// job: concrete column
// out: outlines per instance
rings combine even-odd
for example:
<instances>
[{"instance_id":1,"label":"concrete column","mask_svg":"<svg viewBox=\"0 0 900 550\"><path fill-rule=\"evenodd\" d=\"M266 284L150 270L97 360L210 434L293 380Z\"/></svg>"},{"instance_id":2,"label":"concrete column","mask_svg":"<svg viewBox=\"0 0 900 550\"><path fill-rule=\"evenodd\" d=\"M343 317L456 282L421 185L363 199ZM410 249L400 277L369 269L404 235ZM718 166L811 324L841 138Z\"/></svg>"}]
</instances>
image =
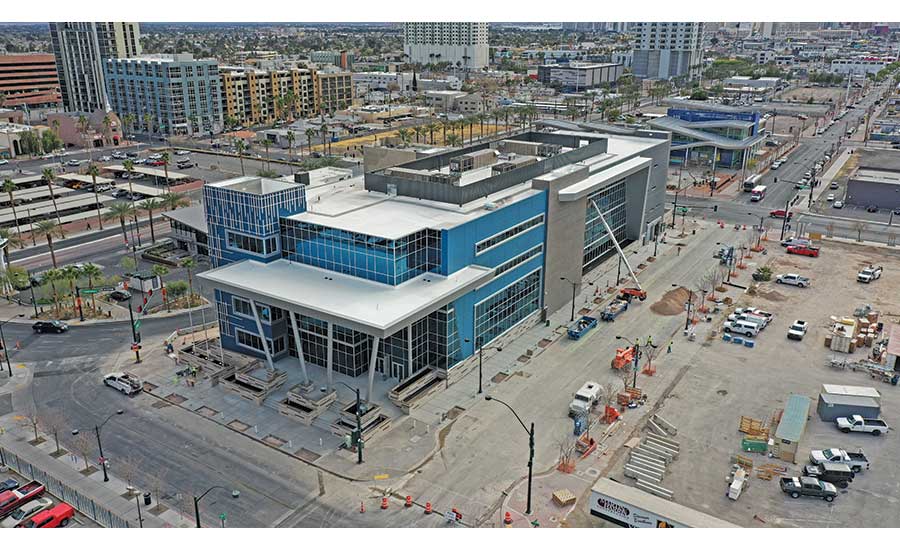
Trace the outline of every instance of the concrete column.
<instances>
[{"instance_id":1,"label":"concrete column","mask_svg":"<svg viewBox=\"0 0 900 550\"><path fill-rule=\"evenodd\" d=\"M268 347L267 342L258 313L258 303L251 299L251 303L255 322L257 329L265 355L269 372L274 372L274 365L271 353Z\"/></svg>"},{"instance_id":2,"label":"concrete column","mask_svg":"<svg viewBox=\"0 0 900 550\"><path fill-rule=\"evenodd\" d=\"M413 356L412 327L411 323L407 328L407 345L408 367L406 374L411 377L413 373ZM400 376L401 381L405 377Z\"/></svg>"},{"instance_id":3,"label":"concrete column","mask_svg":"<svg viewBox=\"0 0 900 550\"><path fill-rule=\"evenodd\" d=\"M301 340L295 313L289 310L294 340L295 338L295 345L300 363L304 383L309 383L309 379Z\"/></svg>"},{"instance_id":4,"label":"concrete column","mask_svg":"<svg viewBox=\"0 0 900 550\"><path fill-rule=\"evenodd\" d=\"M331 391L333 384L333 323L329 322L327 324L327 387L328 391Z\"/></svg>"},{"instance_id":5,"label":"concrete column","mask_svg":"<svg viewBox=\"0 0 900 550\"><path fill-rule=\"evenodd\" d=\"M368 373L368 385L366 401L371 403L374 389L374 385L375 367L377 360L380 337L374 335L373 340Z\"/></svg>"}]
</instances>

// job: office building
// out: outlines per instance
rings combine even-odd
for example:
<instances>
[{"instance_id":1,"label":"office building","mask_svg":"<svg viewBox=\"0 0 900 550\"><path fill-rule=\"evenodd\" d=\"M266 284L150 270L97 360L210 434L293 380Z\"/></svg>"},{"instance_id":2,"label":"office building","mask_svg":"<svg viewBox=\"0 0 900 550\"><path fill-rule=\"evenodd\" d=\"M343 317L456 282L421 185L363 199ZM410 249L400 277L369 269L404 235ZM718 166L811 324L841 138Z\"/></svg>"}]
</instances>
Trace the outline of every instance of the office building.
<instances>
[{"instance_id":1,"label":"office building","mask_svg":"<svg viewBox=\"0 0 900 550\"><path fill-rule=\"evenodd\" d=\"M57 106L61 101L60 88L54 55L50 54L27 54L25 55L6 55L0 56L0 96L4 96L0 107L14 107L35 108Z\"/></svg>"},{"instance_id":2,"label":"office building","mask_svg":"<svg viewBox=\"0 0 900 550\"><path fill-rule=\"evenodd\" d=\"M641 22L632 24L630 29L634 34L632 69L636 76L653 80L664 80L680 77L692 79L698 75L701 61L703 38L703 23L677 22Z\"/></svg>"},{"instance_id":3,"label":"office building","mask_svg":"<svg viewBox=\"0 0 900 550\"><path fill-rule=\"evenodd\" d=\"M415 22L403 24L404 53L407 57L408 62L425 65L430 64L449 63L451 66L468 70L485 68L489 63L488 23L442 22Z\"/></svg>"},{"instance_id":4,"label":"office building","mask_svg":"<svg viewBox=\"0 0 900 550\"><path fill-rule=\"evenodd\" d=\"M173 56L155 55L129 59L121 58L109 59L104 62L105 76L112 108L122 117L131 114L135 116L137 126L145 132L167 134L204 134L221 131L223 122L220 79L217 62L211 59L194 59L191 54L177 54ZM150 115L151 125L147 128L144 115Z\"/></svg>"},{"instance_id":5,"label":"office building","mask_svg":"<svg viewBox=\"0 0 900 550\"><path fill-rule=\"evenodd\" d=\"M623 75L624 69L623 64L609 63L584 63L573 62L566 64L550 64L538 66L538 80L545 85L559 87L565 92L586 90L596 88L604 84L610 84L615 82Z\"/></svg>"},{"instance_id":6,"label":"office building","mask_svg":"<svg viewBox=\"0 0 900 550\"><path fill-rule=\"evenodd\" d=\"M139 23L117 22L50 22L51 43L54 53L59 80L63 105L67 111L92 112L98 109L108 109L109 102L104 80L104 63L109 58L130 58L141 54Z\"/></svg>"},{"instance_id":7,"label":"office building","mask_svg":"<svg viewBox=\"0 0 900 550\"><path fill-rule=\"evenodd\" d=\"M221 89L221 96L223 104L223 116L233 118L243 125L270 124L275 121L299 117L303 118L310 117L318 113L315 98L314 72L307 68L295 67L287 69L262 70L246 67L220 67Z\"/></svg>"},{"instance_id":8,"label":"office building","mask_svg":"<svg viewBox=\"0 0 900 550\"><path fill-rule=\"evenodd\" d=\"M518 325L536 323L571 301L572 285L581 286L582 276L615 254L613 243L594 205L600 209L617 240L650 242L662 228L669 140L665 132L638 131L626 136L595 133L573 125L574 130L523 132L504 142L440 151L342 181L319 179L311 173L278 180L245 177L204 185L204 201L213 269L198 276L208 288L214 288L221 334L225 348L259 357L278 369L310 368L316 383L340 374L372 395L375 372L398 383L427 370L444 379L480 345L496 342Z\"/></svg>"}]
</instances>

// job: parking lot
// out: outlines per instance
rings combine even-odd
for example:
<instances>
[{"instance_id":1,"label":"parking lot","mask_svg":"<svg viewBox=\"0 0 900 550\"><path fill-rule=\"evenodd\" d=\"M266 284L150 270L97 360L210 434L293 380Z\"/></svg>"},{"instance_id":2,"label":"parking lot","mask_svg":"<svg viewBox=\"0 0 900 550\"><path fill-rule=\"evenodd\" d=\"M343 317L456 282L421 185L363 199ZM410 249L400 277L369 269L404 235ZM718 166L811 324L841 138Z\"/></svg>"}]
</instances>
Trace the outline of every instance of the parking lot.
<instances>
[{"instance_id":1,"label":"parking lot","mask_svg":"<svg viewBox=\"0 0 900 550\"><path fill-rule=\"evenodd\" d=\"M66 527L68 528L91 527L97 527L97 524L76 510L75 515ZM9 469L6 473L0 473L0 480L14 479L19 482L20 487L31 480L26 479ZM52 502L54 506L60 503L60 499L46 493L40 497L43 498L49 498ZM7 519L12 519L8 517Z\"/></svg>"},{"instance_id":2,"label":"parking lot","mask_svg":"<svg viewBox=\"0 0 900 550\"><path fill-rule=\"evenodd\" d=\"M820 258L788 256L775 243L764 258L775 273L796 272L813 279L809 289L764 282L738 299L735 307L751 305L776 314L771 324L757 336L755 349L723 341L720 333L713 336L711 330L720 328L727 309L698 331L698 349L689 369L662 406L659 414L678 427L681 455L672 464L662 484L675 492L675 501L746 527L805 526L879 527L893 525L900 510L900 475L893 461L900 452L900 440L893 431L881 437L857 433L843 434L833 424L821 421L814 410L823 383L874 387L882 394L882 415L889 425L900 423L900 388L871 378L866 372L835 369L826 365L826 359L862 359L872 351L868 346L851 355L831 351L822 344L830 325L829 316L851 316L857 307L869 303L885 323L900 321L900 254L890 249L825 242ZM758 479L755 470L738 501L727 499L728 479L736 454L752 459L755 467L768 463L786 467L789 476L799 473L812 449L838 447L853 451L862 448L871 462L871 470L863 471L831 504L808 496L795 500L780 491L777 476L771 480ZM809 397L812 401L809 418L794 464L741 450L740 416L748 416L765 422L783 408L791 392ZM871 263L885 266L882 278L868 285L856 282L857 270ZM808 321L811 328L801 342L786 339L787 328L796 318ZM618 479L624 479L620 463L613 472Z\"/></svg>"}]
</instances>

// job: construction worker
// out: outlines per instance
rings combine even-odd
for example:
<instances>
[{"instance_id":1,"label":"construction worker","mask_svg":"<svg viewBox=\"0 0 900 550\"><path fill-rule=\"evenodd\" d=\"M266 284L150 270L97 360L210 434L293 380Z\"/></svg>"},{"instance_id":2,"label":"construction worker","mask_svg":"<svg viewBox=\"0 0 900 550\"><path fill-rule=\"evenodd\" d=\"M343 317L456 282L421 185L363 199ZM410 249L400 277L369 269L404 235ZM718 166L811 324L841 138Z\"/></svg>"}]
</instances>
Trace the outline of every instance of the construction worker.
<instances>
[{"instance_id":1,"label":"construction worker","mask_svg":"<svg viewBox=\"0 0 900 550\"><path fill-rule=\"evenodd\" d=\"M667 354L670 354L672 351L672 347L673 343L671 340L668 344L667 349Z\"/></svg>"}]
</instances>

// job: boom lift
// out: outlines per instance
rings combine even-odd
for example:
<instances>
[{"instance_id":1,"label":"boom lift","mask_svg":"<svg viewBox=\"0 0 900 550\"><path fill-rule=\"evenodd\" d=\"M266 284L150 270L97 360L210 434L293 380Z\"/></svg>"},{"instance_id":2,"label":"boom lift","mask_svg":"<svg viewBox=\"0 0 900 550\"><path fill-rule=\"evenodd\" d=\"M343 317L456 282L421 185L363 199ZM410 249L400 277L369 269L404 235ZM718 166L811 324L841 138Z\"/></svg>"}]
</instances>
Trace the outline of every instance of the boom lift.
<instances>
[{"instance_id":1,"label":"boom lift","mask_svg":"<svg viewBox=\"0 0 900 550\"><path fill-rule=\"evenodd\" d=\"M638 279L620 246L611 228L605 218L595 199L590 199L591 203L598 215L613 243L616 250L626 266L629 273L635 284L635 287L627 287L621 289L619 299L625 300L629 302L636 297L643 302L647 297L646 291L642 288Z\"/></svg>"}]
</instances>

